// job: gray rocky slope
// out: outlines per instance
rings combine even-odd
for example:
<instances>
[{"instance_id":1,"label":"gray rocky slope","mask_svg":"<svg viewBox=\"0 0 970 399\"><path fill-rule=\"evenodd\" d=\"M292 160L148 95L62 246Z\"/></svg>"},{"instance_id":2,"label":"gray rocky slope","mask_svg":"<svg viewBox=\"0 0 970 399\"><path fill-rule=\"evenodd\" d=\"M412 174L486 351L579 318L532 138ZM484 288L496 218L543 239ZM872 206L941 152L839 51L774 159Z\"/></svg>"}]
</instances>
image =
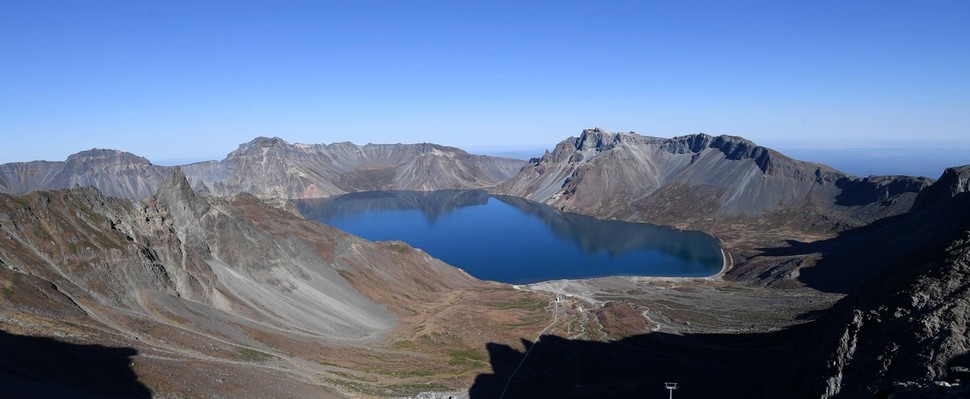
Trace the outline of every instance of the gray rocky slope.
<instances>
[{"instance_id":1,"label":"gray rocky slope","mask_svg":"<svg viewBox=\"0 0 970 399\"><path fill-rule=\"evenodd\" d=\"M368 243L328 227L313 224L314 228L322 231L334 253L321 253L320 245L292 233L278 234L252 220L262 213L281 213L246 195L231 200L199 196L192 191L179 168L159 186L158 194L137 204L105 197L93 189L77 188L69 191L39 192L32 198L5 197L0 222L4 240L0 250L0 261L6 271L45 278L73 297L82 309L91 311L85 302L152 315L166 309L179 313L192 302L213 324L235 315L278 327L336 339L355 339L369 336L388 328L395 318L384 307L370 301L345 282L339 271L358 271L378 267L382 263L368 257L381 254ZM445 281L467 282L471 280L463 272L429 260L426 264ZM307 222L289 214L284 219L295 227ZM386 270L380 270L383 278L396 278ZM406 281L395 281L406 288Z\"/></svg>"},{"instance_id":2,"label":"gray rocky slope","mask_svg":"<svg viewBox=\"0 0 970 399\"><path fill-rule=\"evenodd\" d=\"M578 137L568 138L542 157L533 159L519 174L499 185L493 192L546 203L563 210L603 217L644 221L705 230L704 225L718 220L735 219L770 214L780 214L794 210L820 224L858 226L880 218L906 212L921 189L932 183L932 179L898 176L854 177L820 164L795 160L739 137L698 134L667 139L641 136L633 133L612 133L597 129L587 129Z\"/></svg>"},{"instance_id":3,"label":"gray rocky slope","mask_svg":"<svg viewBox=\"0 0 970 399\"><path fill-rule=\"evenodd\" d=\"M319 144L290 144L281 139L260 137L240 146L221 161L210 161L181 166L196 191L220 195L231 195L245 192L264 198L317 198L352 192L372 190L429 190L490 187L514 175L525 163L519 160L468 154L460 149L432 144L370 144L359 146L351 143ZM114 150L89 150L71 156L64 162L37 161L0 164L0 193L23 194L31 191L70 188L76 185L96 188L110 196L132 199L143 199L152 195L172 168L152 164L146 159L132 154Z\"/></svg>"},{"instance_id":4,"label":"gray rocky slope","mask_svg":"<svg viewBox=\"0 0 970 399\"><path fill-rule=\"evenodd\" d=\"M52 335L113 346L133 346L140 351L138 377L157 392L185 392L200 384L214 385L202 390L234 396L291 397L340 397L318 380L333 370L314 357L350 342L366 343L387 332L411 308L436 298L444 291L465 289L481 284L463 272L403 245L372 243L274 208L246 193L230 199L196 195L178 168L159 187L157 194L139 202L107 197L92 188L34 192L25 196L0 195L0 353L13 354L22 349L7 346L14 332L48 336ZM68 380L64 391L44 391L57 388L63 365L78 358L69 351L61 356L29 361L43 366L17 365L0 358L0 382L7 397L88 397L76 387L100 392L96 382ZM227 378L234 385L217 388Z\"/></svg>"},{"instance_id":5,"label":"gray rocky slope","mask_svg":"<svg viewBox=\"0 0 970 399\"><path fill-rule=\"evenodd\" d=\"M841 398L874 397L965 397L970 391L958 385L970 382L970 235L970 165L948 169L936 183L922 192L910 213L866 227L848 239L850 247L861 255L851 260L862 265L839 274L837 269L846 269L848 259L837 254L832 261L815 267L836 269L825 278L862 279L867 282L846 297L817 321L813 336L806 338L799 350L805 355L794 374L803 376L811 394L804 397ZM886 260L876 255L889 252L894 255Z\"/></svg>"}]
</instances>

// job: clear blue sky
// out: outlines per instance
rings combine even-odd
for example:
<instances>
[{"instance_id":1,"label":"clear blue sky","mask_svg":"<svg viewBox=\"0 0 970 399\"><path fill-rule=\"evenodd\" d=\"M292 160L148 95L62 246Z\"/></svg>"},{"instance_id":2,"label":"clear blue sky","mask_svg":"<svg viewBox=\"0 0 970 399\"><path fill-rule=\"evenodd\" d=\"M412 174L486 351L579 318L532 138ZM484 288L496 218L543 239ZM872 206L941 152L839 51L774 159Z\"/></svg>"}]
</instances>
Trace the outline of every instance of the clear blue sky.
<instances>
[{"instance_id":1,"label":"clear blue sky","mask_svg":"<svg viewBox=\"0 0 970 399\"><path fill-rule=\"evenodd\" d=\"M630 2L424 1L205 1L70 1L6 0L0 4L0 162L64 159L68 154L94 147L128 150L158 162L179 159L218 159L255 136L279 136L291 142L433 142L471 148L544 148L592 126L666 137L698 132L741 135L769 147L970 147L970 1L634 1Z\"/></svg>"}]
</instances>

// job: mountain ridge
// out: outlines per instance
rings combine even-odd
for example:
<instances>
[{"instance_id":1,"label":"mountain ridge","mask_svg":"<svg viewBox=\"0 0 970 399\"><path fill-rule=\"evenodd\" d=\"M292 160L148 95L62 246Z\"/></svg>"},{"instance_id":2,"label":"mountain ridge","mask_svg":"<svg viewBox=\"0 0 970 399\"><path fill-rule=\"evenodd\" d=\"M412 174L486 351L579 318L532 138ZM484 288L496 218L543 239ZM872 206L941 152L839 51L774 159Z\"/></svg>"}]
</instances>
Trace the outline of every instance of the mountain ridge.
<instances>
[{"instance_id":1,"label":"mountain ridge","mask_svg":"<svg viewBox=\"0 0 970 399\"><path fill-rule=\"evenodd\" d=\"M278 137L257 137L233 150L221 161L202 161L179 166L196 192L227 196L246 192L265 198L317 198L352 192L379 189L402 189L422 191L442 189L490 187L514 174L525 163L521 160L470 154L461 149L429 143L407 144L370 144L359 146L349 142L326 144L291 144ZM143 157L123 151L107 149L91 149L72 154L64 161L41 161L17 162L0 165L0 193L23 194L39 190L67 189L77 185L97 188L106 195L137 200L153 195L161 183L175 167L155 165Z\"/></svg>"},{"instance_id":2,"label":"mountain ridge","mask_svg":"<svg viewBox=\"0 0 970 399\"><path fill-rule=\"evenodd\" d=\"M902 176L873 176L861 178L846 174L825 165L796 160L737 136L696 134L665 139L628 133L612 133L598 129L585 129L579 137L571 137L558 144L554 150L532 160L519 174L497 186L492 192L546 203L562 210L605 217L648 222L711 231L708 225L719 220L735 219L795 210L803 217L814 217L808 213L817 213L828 219L819 221L830 227L839 223L856 226L907 211L918 192L932 183L932 179Z\"/></svg>"},{"instance_id":3,"label":"mountain ridge","mask_svg":"<svg viewBox=\"0 0 970 399\"><path fill-rule=\"evenodd\" d=\"M214 195L229 195L244 191L262 197L275 197L295 199L326 197L351 192L390 189L423 191L458 188L480 188L492 186L516 172L524 162L510 159L473 155L456 148L427 143L409 144L368 144L360 146L348 142L327 144L290 144L279 138L260 137L243 144L221 161L184 165L183 169L194 186L204 185Z\"/></svg>"},{"instance_id":4,"label":"mountain ridge","mask_svg":"<svg viewBox=\"0 0 970 399\"><path fill-rule=\"evenodd\" d=\"M76 185L98 188L107 195L111 196L133 198L144 198L154 194L158 184L167 176L169 168L153 164L145 158L134 154L118 150L106 149L91 149L69 155L65 161L37 161L8 163L0 165L0 192L12 194L23 194L37 190L70 188Z\"/></svg>"}]
</instances>

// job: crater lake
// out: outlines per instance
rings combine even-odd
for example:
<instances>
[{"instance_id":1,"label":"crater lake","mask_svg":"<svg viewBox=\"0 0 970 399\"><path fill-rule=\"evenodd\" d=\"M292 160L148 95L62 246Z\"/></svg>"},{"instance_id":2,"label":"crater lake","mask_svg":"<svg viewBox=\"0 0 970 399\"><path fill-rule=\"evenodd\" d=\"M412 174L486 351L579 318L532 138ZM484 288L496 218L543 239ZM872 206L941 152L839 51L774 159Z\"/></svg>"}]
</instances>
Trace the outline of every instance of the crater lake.
<instances>
[{"instance_id":1,"label":"crater lake","mask_svg":"<svg viewBox=\"0 0 970 399\"><path fill-rule=\"evenodd\" d=\"M399 240L419 249L480 279L519 284L562 279L578 279L611 276L710 276L719 272L724 262L716 238L699 232L683 231L655 225L608 220L561 212L549 206L514 197L492 196L483 190L443 190L426 192L396 191L369 191L322 199L294 201L300 212L306 217L373 241Z\"/></svg>"}]
</instances>

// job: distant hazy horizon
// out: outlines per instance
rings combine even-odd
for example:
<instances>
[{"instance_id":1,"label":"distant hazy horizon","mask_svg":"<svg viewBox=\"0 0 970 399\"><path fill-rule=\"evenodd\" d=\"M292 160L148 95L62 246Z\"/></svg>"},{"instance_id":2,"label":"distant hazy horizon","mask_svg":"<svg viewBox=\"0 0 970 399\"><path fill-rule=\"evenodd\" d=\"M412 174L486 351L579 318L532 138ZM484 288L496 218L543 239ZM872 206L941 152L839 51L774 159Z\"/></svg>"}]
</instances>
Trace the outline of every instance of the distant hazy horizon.
<instances>
[{"instance_id":1,"label":"distant hazy horizon","mask_svg":"<svg viewBox=\"0 0 970 399\"><path fill-rule=\"evenodd\" d=\"M38 0L0 2L0 162L61 159L84 148L116 148L157 160L219 158L256 136L280 136L291 142L436 143L464 148L539 148L552 145L588 126L665 137L695 133L739 135L766 147L869 148L970 148L970 2L784 2L763 0L648 2L528 2L501 0L482 2L320 1L308 2L186 1L146 2L71 2Z\"/></svg>"}]
</instances>

